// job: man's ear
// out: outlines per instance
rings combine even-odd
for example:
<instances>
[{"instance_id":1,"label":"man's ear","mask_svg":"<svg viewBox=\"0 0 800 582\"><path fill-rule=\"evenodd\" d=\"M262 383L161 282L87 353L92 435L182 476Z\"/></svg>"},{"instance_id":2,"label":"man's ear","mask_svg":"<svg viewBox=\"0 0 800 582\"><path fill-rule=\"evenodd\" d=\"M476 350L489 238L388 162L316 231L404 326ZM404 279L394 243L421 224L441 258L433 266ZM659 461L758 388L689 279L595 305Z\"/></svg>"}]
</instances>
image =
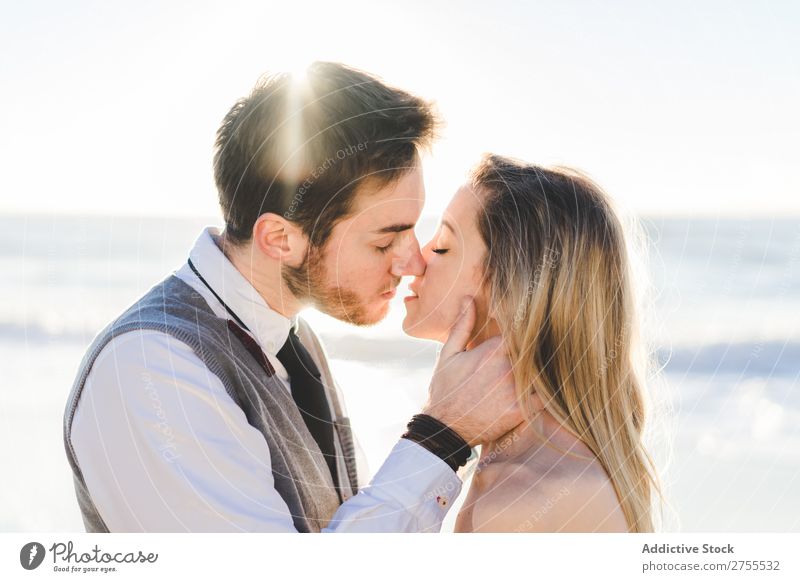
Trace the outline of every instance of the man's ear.
<instances>
[{"instance_id":1,"label":"man's ear","mask_svg":"<svg viewBox=\"0 0 800 582\"><path fill-rule=\"evenodd\" d=\"M298 225L275 213L265 213L258 218L253 227L253 243L263 253L276 260L294 267L301 265L305 258L308 245L308 240Z\"/></svg>"}]
</instances>

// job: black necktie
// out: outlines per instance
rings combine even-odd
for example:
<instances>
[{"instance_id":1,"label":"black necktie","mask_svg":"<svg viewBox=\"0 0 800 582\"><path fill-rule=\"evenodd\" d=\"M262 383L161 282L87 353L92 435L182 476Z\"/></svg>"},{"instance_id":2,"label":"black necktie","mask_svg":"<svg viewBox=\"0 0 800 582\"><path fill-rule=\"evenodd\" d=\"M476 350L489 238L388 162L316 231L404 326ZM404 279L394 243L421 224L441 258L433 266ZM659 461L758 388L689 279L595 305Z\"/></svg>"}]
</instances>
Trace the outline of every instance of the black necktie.
<instances>
[{"instance_id":1,"label":"black necktie","mask_svg":"<svg viewBox=\"0 0 800 582\"><path fill-rule=\"evenodd\" d=\"M334 485L338 488L338 483L334 442L334 430L325 389L319 370L309 353L300 341L294 330L290 329L288 339L277 354L278 359L286 369L290 377L292 395L309 431L317 443L330 470Z\"/></svg>"},{"instance_id":2,"label":"black necktie","mask_svg":"<svg viewBox=\"0 0 800 582\"><path fill-rule=\"evenodd\" d=\"M292 396L310 433L317 443L329 468L335 488L339 492L334 441L334 430L326 393L319 370L309 353L302 344L292 328L287 340L276 356L287 370L290 378ZM210 291L236 322L228 319L227 324L230 331L234 333L265 371L268 377L272 377L275 372L259 345L249 334L249 329L246 325L221 298L208 283L189 258L188 265L199 279Z\"/></svg>"}]
</instances>

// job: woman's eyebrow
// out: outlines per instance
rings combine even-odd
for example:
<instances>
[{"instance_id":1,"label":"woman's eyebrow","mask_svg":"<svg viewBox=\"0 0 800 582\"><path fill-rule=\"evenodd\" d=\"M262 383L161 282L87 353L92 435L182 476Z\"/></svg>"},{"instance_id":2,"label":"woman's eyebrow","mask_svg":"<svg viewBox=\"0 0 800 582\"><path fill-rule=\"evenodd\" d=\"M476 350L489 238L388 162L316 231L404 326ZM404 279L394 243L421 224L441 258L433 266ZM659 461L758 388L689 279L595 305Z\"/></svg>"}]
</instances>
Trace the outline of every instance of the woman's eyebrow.
<instances>
[{"instance_id":1,"label":"woman's eyebrow","mask_svg":"<svg viewBox=\"0 0 800 582\"><path fill-rule=\"evenodd\" d=\"M445 226L450 229L450 231L454 233L455 235L455 230L453 226L445 219L442 219L441 223Z\"/></svg>"},{"instance_id":2,"label":"woman's eyebrow","mask_svg":"<svg viewBox=\"0 0 800 582\"><path fill-rule=\"evenodd\" d=\"M414 228L415 224L402 223L400 224L395 224L387 226L373 232L376 234L383 234L403 232Z\"/></svg>"}]
</instances>

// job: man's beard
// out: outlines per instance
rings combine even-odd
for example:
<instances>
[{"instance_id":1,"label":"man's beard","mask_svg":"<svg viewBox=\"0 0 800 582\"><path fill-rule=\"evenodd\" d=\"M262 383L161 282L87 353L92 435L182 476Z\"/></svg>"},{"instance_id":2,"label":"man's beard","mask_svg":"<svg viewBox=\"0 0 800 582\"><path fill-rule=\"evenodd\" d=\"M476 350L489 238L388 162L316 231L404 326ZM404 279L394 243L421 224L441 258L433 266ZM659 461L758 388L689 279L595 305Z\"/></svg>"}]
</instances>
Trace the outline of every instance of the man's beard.
<instances>
[{"instance_id":1,"label":"man's beard","mask_svg":"<svg viewBox=\"0 0 800 582\"><path fill-rule=\"evenodd\" d=\"M282 265L282 277L290 292L302 303L307 303L312 305L322 312L339 320L360 326L365 326L374 324L384 317L382 313L377 317L371 317L367 309L354 291L337 286L326 286L325 282L327 274L323 258L323 248L310 246L304 261L299 267L291 267L287 265Z\"/></svg>"}]
</instances>

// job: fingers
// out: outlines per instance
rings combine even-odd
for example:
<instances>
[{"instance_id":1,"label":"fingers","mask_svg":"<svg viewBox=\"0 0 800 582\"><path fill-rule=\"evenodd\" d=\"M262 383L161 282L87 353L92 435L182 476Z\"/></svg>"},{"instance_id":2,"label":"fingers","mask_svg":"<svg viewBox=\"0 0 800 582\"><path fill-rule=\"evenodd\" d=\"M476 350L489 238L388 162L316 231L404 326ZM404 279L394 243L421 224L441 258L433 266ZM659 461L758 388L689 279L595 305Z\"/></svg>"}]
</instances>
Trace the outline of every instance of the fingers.
<instances>
[{"instance_id":1,"label":"fingers","mask_svg":"<svg viewBox=\"0 0 800 582\"><path fill-rule=\"evenodd\" d=\"M482 343L470 350L466 355L474 362L480 362L479 367L487 371L492 370L497 374L510 373L512 367L509 357L501 336L495 336L486 340Z\"/></svg>"},{"instance_id":2,"label":"fingers","mask_svg":"<svg viewBox=\"0 0 800 582\"><path fill-rule=\"evenodd\" d=\"M447 341L440 352L440 357L444 358L448 358L459 352L464 351L473 331L476 319L476 311L472 297L468 297L463 301L461 314L452 327Z\"/></svg>"}]
</instances>

